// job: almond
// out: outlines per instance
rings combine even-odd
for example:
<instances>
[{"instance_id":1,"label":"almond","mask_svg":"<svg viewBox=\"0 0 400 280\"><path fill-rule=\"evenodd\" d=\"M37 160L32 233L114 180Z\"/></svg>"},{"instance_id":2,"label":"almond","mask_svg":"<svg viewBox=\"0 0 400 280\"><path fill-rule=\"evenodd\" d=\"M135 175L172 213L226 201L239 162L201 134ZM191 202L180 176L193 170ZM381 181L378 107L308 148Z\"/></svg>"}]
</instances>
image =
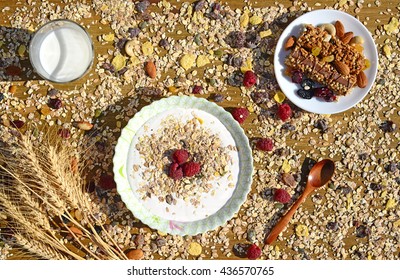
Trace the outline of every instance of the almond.
<instances>
[{"instance_id":1,"label":"almond","mask_svg":"<svg viewBox=\"0 0 400 280\"><path fill-rule=\"evenodd\" d=\"M365 88L367 85L368 81L367 77L363 71L361 71L357 76L357 83L358 87L363 88Z\"/></svg>"},{"instance_id":2,"label":"almond","mask_svg":"<svg viewBox=\"0 0 400 280\"><path fill-rule=\"evenodd\" d=\"M353 37L353 32L347 32L340 38L341 40L344 44L348 44L350 42Z\"/></svg>"},{"instance_id":3,"label":"almond","mask_svg":"<svg viewBox=\"0 0 400 280\"><path fill-rule=\"evenodd\" d=\"M142 250L140 249L135 249L131 250L127 253L126 254L127 258L131 260L139 260L143 258L144 256L144 254Z\"/></svg>"},{"instance_id":4,"label":"almond","mask_svg":"<svg viewBox=\"0 0 400 280\"><path fill-rule=\"evenodd\" d=\"M334 61L334 66L339 73L345 76L349 75L350 74L350 70L349 66L344 63L340 61Z\"/></svg>"},{"instance_id":5,"label":"almond","mask_svg":"<svg viewBox=\"0 0 400 280\"><path fill-rule=\"evenodd\" d=\"M68 229L70 229L70 231L79 236L82 236L83 234L83 232L79 229L73 226L72 226Z\"/></svg>"},{"instance_id":6,"label":"almond","mask_svg":"<svg viewBox=\"0 0 400 280\"><path fill-rule=\"evenodd\" d=\"M284 46L284 49L287 50L288 50L294 46L296 38L295 36L292 36L288 38Z\"/></svg>"},{"instance_id":7,"label":"almond","mask_svg":"<svg viewBox=\"0 0 400 280\"><path fill-rule=\"evenodd\" d=\"M343 37L345 33L345 30L343 25L341 21L337 20L339 21L336 21L334 27L335 25L336 31L336 36L339 38Z\"/></svg>"},{"instance_id":8,"label":"almond","mask_svg":"<svg viewBox=\"0 0 400 280\"><path fill-rule=\"evenodd\" d=\"M154 79L156 76L156 68L155 64L152 61L148 61L145 65L145 70L148 76Z\"/></svg>"},{"instance_id":9,"label":"almond","mask_svg":"<svg viewBox=\"0 0 400 280\"><path fill-rule=\"evenodd\" d=\"M82 130L83 130L87 131L92 129L93 128L93 124L90 123L86 121L78 121L73 123L73 126Z\"/></svg>"}]
</instances>

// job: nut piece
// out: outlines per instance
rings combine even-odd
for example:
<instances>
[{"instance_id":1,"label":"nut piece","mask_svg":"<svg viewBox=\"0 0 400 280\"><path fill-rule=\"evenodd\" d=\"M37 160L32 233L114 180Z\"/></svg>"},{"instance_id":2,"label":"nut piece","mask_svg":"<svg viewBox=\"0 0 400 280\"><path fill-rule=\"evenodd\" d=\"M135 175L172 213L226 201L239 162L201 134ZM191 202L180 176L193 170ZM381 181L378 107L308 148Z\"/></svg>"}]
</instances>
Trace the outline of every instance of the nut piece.
<instances>
[{"instance_id":1,"label":"nut piece","mask_svg":"<svg viewBox=\"0 0 400 280\"><path fill-rule=\"evenodd\" d=\"M357 76L357 83L358 87L363 88L365 88L367 86L368 82L368 80L364 72L362 70Z\"/></svg>"},{"instance_id":2,"label":"nut piece","mask_svg":"<svg viewBox=\"0 0 400 280\"><path fill-rule=\"evenodd\" d=\"M351 32L347 32L343 35L344 36L340 38L341 40L344 44L348 44L351 40L353 37L353 32L349 31Z\"/></svg>"},{"instance_id":3,"label":"nut piece","mask_svg":"<svg viewBox=\"0 0 400 280\"><path fill-rule=\"evenodd\" d=\"M364 41L363 37L359 36L355 36L350 40L349 44L350 42L350 45L358 44L361 45L365 42Z\"/></svg>"},{"instance_id":4,"label":"nut piece","mask_svg":"<svg viewBox=\"0 0 400 280\"><path fill-rule=\"evenodd\" d=\"M345 33L345 30L343 25L341 21L340 22L339 20L335 22L336 36L339 38L343 37Z\"/></svg>"},{"instance_id":5,"label":"nut piece","mask_svg":"<svg viewBox=\"0 0 400 280\"><path fill-rule=\"evenodd\" d=\"M323 30L327 31L332 37L336 36L336 30L335 26L329 23L325 23L327 24L321 24L319 27Z\"/></svg>"},{"instance_id":6,"label":"nut piece","mask_svg":"<svg viewBox=\"0 0 400 280\"><path fill-rule=\"evenodd\" d=\"M93 128L93 124L90 123L86 121L78 121L73 123L73 126L82 130L83 130L87 131L92 129Z\"/></svg>"},{"instance_id":7,"label":"nut piece","mask_svg":"<svg viewBox=\"0 0 400 280\"><path fill-rule=\"evenodd\" d=\"M340 61L334 61L334 63L333 64L337 71L341 74L345 76L349 75L350 74L350 70L349 66L344 63Z\"/></svg>"},{"instance_id":8,"label":"nut piece","mask_svg":"<svg viewBox=\"0 0 400 280\"><path fill-rule=\"evenodd\" d=\"M125 51L127 55L131 57L135 55L134 53L135 45L135 41L133 40L129 40L131 41L126 42L125 47Z\"/></svg>"},{"instance_id":9,"label":"nut piece","mask_svg":"<svg viewBox=\"0 0 400 280\"><path fill-rule=\"evenodd\" d=\"M141 260L144 256L144 254L142 250L140 249L134 249L132 250L131 250L127 253L126 254L127 258L131 260Z\"/></svg>"},{"instance_id":10,"label":"nut piece","mask_svg":"<svg viewBox=\"0 0 400 280\"><path fill-rule=\"evenodd\" d=\"M147 61L149 62L146 62L145 66L145 70L148 76L153 79L156 77L156 68L155 64L151 61Z\"/></svg>"},{"instance_id":11,"label":"nut piece","mask_svg":"<svg viewBox=\"0 0 400 280\"><path fill-rule=\"evenodd\" d=\"M290 36L287 40L284 46L284 49L287 50L288 50L294 46L296 39L296 37L294 36Z\"/></svg>"}]
</instances>

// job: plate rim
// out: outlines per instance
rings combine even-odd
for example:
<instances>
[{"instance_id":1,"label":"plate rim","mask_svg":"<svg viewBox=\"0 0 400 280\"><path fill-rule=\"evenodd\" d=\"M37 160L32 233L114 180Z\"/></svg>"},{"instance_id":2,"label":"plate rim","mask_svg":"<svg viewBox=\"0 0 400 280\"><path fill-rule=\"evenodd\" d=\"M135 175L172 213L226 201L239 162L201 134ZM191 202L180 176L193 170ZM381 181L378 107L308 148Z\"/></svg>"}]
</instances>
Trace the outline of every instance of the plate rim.
<instances>
[{"instance_id":1,"label":"plate rim","mask_svg":"<svg viewBox=\"0 0 400 280\"><path fill-rule=\"evenodd\" d=\"M117 191L120 195L122 200L135 217L151 228L156 229L162 232L179 235L194 235L211 230L223 225L235 215L246 200L252 185L253 165L252 150L250 146L249 140L243 129L233 117L230 113L220 106L203 98L188 96L170 96L153 102L149 105L145 106L130 119L125 127L121 130L121 134L114 149L113 166L114 177L117 187ZM232 136L238 149L239 163L239 173L237 183L232 195L224 205L215 213L206 218L192 222L179 222L171 220L167 220L158 216L140 211L140 202L134 195L128 180L128 156L131 142L137 131L133 130L135 122L144 123L158 113L171 109L171 106L187 108L193 108L202 110L215 116L227 129ZM231 134L233 130L236 134ZM142 205L142 210L146 210Z\"/></svg>"},{"instance_id":2,"label":"plate rim","mask_svg":"<svg viewBox=\"0 0 400 280\"><path fill-rule=\"evenodd\" d=\"M310 113L323 114L335 114L344 112L354 107L364 99L371 90L375 82L378 70L379 58L376 44L370 31L365 26L365 25L352 15L342 11L333 9L320 9L316 10L310 11L303 14L291 22L282 32L277 42L274 54L274 73L280 89L291 102L298 107ZM368 34L368 39L372 44L370 50L372 57L367 57L371 62L371 68L372 72L369 78L373 78L367 87L363 89L363 94L354 102L350 103L346 106L342 105L341 109L335 109L335 106L329 109L321 110L319 106L315 106L315 108L310 108L310 105L304 105L307 100L303 100L293 94L284 89L287 83L283 84L283 79L285 79L281 72L282 64L279 60L281 52L285 52L283 48L283 43L287 36L291 34L286 31L292 28L297 24L301 24L305 17L309 17L315 14L323 14L325 13L329 13L331 18L334 14L338 15L337 18L344 17L357 23L359 29L361 29ZM317 100L317 104L325 105L330 103ZM338 99L342 101L344 96ZM352 91L347 97L354 93ZM280 51L276 51L280 48Z\"/></svg>"}]
</instances>

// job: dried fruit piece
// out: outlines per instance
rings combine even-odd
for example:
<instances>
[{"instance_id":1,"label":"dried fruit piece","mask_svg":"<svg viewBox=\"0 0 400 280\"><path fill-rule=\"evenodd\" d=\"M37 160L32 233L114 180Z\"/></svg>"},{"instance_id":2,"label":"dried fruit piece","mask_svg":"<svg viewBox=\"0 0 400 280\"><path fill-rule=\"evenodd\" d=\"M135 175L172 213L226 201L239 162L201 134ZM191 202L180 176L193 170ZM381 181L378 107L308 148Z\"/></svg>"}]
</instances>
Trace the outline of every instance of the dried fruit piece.
<instances>
[{"instance_id":1,"label":"dried fruit piece","mask_svg":"<svg viewBox=\"0 0 400 280\"><path fill-rule=\"evenodd\" d=\"M261 23L262 21L262 17L256 16L258 15L253 15L249 20L250 24L255 25L257 25Z\"/></svg>"},{"instance_id":2,"label":"dried fruit piece","mask_svg":"<svg viewBox=\"0 0 400 280\"><path fill-rule=\"evenodd\" d=\"M336 21L334 27L335 25L336 32L336 36L339 38L343 37L345 33L345 29L344 26L341 21L337 20L339 21Z\"/></svg>"},{"instance_id":3,"label":"dried fruit piece","mask_svg":"<svg viewBox=\"0 0 400 280\"><path fill-rule=\"evenodd\" d=\"M187 70L193 67L195 63L196 59L196 55L192 54L186 54L182 56L180 60L180 65L186 70Z\"/></svg>"},{"instance_id":4,"label":"dried fruit piece","mask_svg":"<svg viewBox=\"0 0 400 280\"><path fill-rule=\"evenodd\" d=\"M322 62L332 62L334 59L334 55L328 55L330 56L326 56L322 58Z\"/></svg>"},{"instance_id":5,"label":"dried fruit piece","mask_svg":"<svg viewBox=\"0 0 400 280\"><path fill-rule=\"evenodd\" d=\"M350 74L350 70L349 66L342 62L342 61L337 60L333 62L333 64L337 71L341 74L345 76L349 75Z\"/></svg>"},{"instance_id":6,"label":"dried fruit piece","mask_svg":"<svg viewBox=\"0 0 400 280\"><path fill-rule=\"evenodd\" d=\"M283 189L276 189L274 193L274 201L279 202L284 204L290 202L291 198L290 194L285 190Z\"/></svg>"},{"instance_id":7,"label":"dried fruit piece","mask_svg":"<svg viewBox=\"0 0 400 280\"><path fill-rule=\"evenodd\" d=\"M269 30L261 31L259 34L260 38L264 38L272 35L272 31L271 29L267 29Z\"/></svg>"},{"instance_id":8,"label":"dried fruit piece","mask_svg":"<svg viewBox=\"0 0 400 280\"><path fill-rule=\"evenodd\" d=\"M259 258L260 257L262 252L260 248L255 244L252 244L248 249L247 254L247 258L251 260L255 260Z\"/></svg>"},{"instance_id":9,"label":"dried fruit piece","mask_svg":"<svg viewBox=\"0 0 400 280\"><path fill-rule=\"evenodd\" d=\"M392 17L389 22L389 23L383 26L384 29L389 35L395 31L399 26L399 22L397 18L393 17Z\"/></svg>"},{"instance_id":10,"label":"dried fruit piece","mask_svg":"<svg viewBox=\"0 0 400 280\"><path fill-rule=\"evenodd\" d=\"M243 84L246 88L250 88L251 87L255 84L257 83L257 75L252 71L246 71L244 75Z\"/></svg>"},{"instance_id":11,"label":"dried fruit piece","mask_svg":"<svg viewBox=\"0 0 400 280\"><path fill-rule=\"evenodd\" d=\"M131 260L139 260L143 259L144 255L143 251L140 249L134 249L129 251L127 252L129 253L126 253L127 258Z\"/></svg>"},{"instance_id":12,"label":"dried fruit piece","mask_svg":"<svg viewBox=\"0 0 400 280\"><path fill-rule=\"evenodd\" d=\"M282 168L282 171L286 173L289 173L291 169L291 166L289 162L287 161L289 160L284 160L284 161L281 168Z\"/></svg>"},{"instance_id":13,"label":"dried fruit piece","mask_svg":"<svg viewBox=\"0 0 400 280\"><path fill-rule=\"evenodd\" d=\"M282 176L282 181L287 185L291 187L293 187L297 185L297 182L292 174L288 173L283 173Z\"/></svg>"},{"instance_id":14,"label":"dried fruit piece","mask_svg":"<svg viewBox=\"0 0 400 280\"><path fill-rule=\"evenodd\" d=\"M183 149L179 149L174 152L172 156L173 161L179 164L181 164L187 161L189 157L189 154L187 150Z\"/></svg>"},{"instance_id":15,"label":"dried fruit piece","mask_svg":"<svg viewBox=\"0 0 400 280\"><path fill-rule=\"evenodd\" d=\"M294 46L296 39L296 37L294 36L290 36L285 43L284 48L285 50L289 50L290 49Z\"/></svg>"},{"instance_id":16,"label":"dried fruit piece","mask_svg":"<svg viewBox=\"0 0 400 280\"><path fill-rule=\"evenodd\" d=\"M157 74L156 72L156 68L155 64L151 61L147 61L149 62L146 62L145 67L145 71L149 77L153 79L155 78Z\"/></svg>"},{"instance_id":17,"label":"dried fruit piece","mask_svg":"<svg viewBox=\"0 0 400 280\"><path fill-rule=\"evenodd\" d=\"M368 79L364 72L362 70L357 76L357 86L361 88L365 88L366 87L368 83Z\"/></svg>"},{"instance_id":18,"label":"dried fruit piece","mask_svg":"<svg viewBox=\"0 0 400 280\"><path fill-rule=\"evenodd\" d=\"M353 37L352 37L349 43L351 44L349 45L358 45L356 44L362 45L364 42L364 38L360 36L355 36Z\"/></svg>"},{"instance_id":19,"label":"dried fruit piece","mask_svg":"<svg viewBox=\"0 0 400 280\"><path fill-rule=\"evenodd\" d=\"M80 229L73 226L72 226L68 229L70 229L70 231L79 236L82 236L83 234L82 230L80 230Z\"/></svg>"},{"instance_id":20,"label":"dried fruit piece","mask_svg":"<svg viewBox=\"0 0 400 280\"><path fill-rule=\"evenodd\" d=\"M171 164L169 170L169 174L168 172L169 177L175 180L179 180L183 178L183 171L182 169L177 162L175 162Z\"/></svg>"},{"instance_id":21,"label":"dried fruit piece","mask_svg":"<svg viewBox=\"0 0 400 280\"><path fill-rule=\"evenodd\" d=\"M314 56L318 56L320 54L321 50L321 48L319 47L313 47L311 51L312 55Z\"/></svg>"},{"instance_id":22,"label":"dried fruit piece","mask_svg":"<svg viewBox=\"0 0 400 280\"><path fill-rule=\"evenodd\" d=\"M111 33L107 34L103 34L102 36L103 40L105 40L107 42L113 42L115 38L115 37L114 33Z\"/></svg>"},{"instance_id":23,"label":"dried fruit piece","mask_svg":"<svg viewBox=\"0 0 400 280\"><path fill-rule=\"evenodd\" d=\"M186 177L192 177L196 175L201 171L201 167L199 163L191 161L192 162L187 162L182 166L183 174Z\"/></svg>"},{"instance_id":24,"label":"dried fruit piece","mask_svg":"<svg viewBox=\"0 0 400 280\"><path fill-rule=\"evenodd\" d=\"M257 149L263 151L272 151L274 147L274 145L272 139L266 138L262 138L257 141L256 146Z\"/></svg>"},{"instance_id":25,"label":"dried fruit piece","mask_svg":"<svg viewBox=\"0 0 400 280\"><path fill-rule=\"evenodd\" d=\"M154 49L151 42L145 42L142 46L142 51L144 55L148 56L152 54L153 54L154 50Z\"/></svg>"},{"instance_id":26,"label":"dried fruit piece","mask_svg":"<svg viewBox=\"0 0 400 280\"><path fill-rule=\"evenodd\" d=\"M17 86L15 85L13 85L9 87L8 92L11 94L15 94L17 89Z\"/></svg>"},{"instance_id":27,"label":"dried fruit piece","mask_svg":"<svg viewBox=\"0 0 400 280\"><path fill-rule=\"evenodd\" d=\"M281 103L286 99L286 97L282 91L277 91L274 96L274 100L278 103L280 104Z\"/></svg>"},{"instance_id":28,"label":"dried fruit piece","mask_svg":"<svg viewBox=\"0 0 400 280\"><path fill-rule=\"evenodd\" d=\"M115 189L116 187L116 183L113 176L108 174L102 174L100 177L98 184L99 187L103 189Z\"/></svg>"},{"instance_id":29,"label":"dried fruit piece","mask_svg":"<svg viewBox=\"0 0 400 280\"><path fill-rule=\"evenodd\" d=\"M383 51L386 57L389 58L390 58L390 57L392 53L391 52L391 47L388 45L384 45L383 47Z\"/></svg>"},{"instance_id":30,"label":"dried fruit piece","mask_svg":"<svg viewBox=\"0 0 400 280\"><path fill-rule=\"evenodd\" d=\"M246 120L249 115L249 111L245 108L235 108L232 112L232 114L233 118L241 124Z\"/></svg>"},{"instance_id":31,"label":"dried fruit piece","mask_svg":"<svg viewBox=\"0 0 400 280\"><path fill-rule=\"evenodd\" d=\"M300 84L302 82L303 78L303 73L299 70L295 70L291 72L291 79L293 83L297 83Z\"/></svg>"},{"instance_id":32,"label":"dried fruit piece","mask_svg":"<svg viewBox=\"0 0 400 280\"><path fill-rule=\"evenodd\" d=\"M248 11L245 11L240 17L239 22L240 20L240 27L244 28L248 26L250 18L249 19Z\"/></svg>"},{"instance_id":33,"label":"dried fruit piece","mask_svg":"<svg viewBox=\"0 0 400 280\"><path fill-rule=\"evenodd\" d=\"M292 111L290 106L286 103L284 104L279 105L277 113L278 117L283 121L285 121L289 119L292 115Z\"/></svg>"},{"instance_id":34,"label":"dried fruit piece","mask_svg":"<svg viewBox=\"0 0 400 280\"><path fill-rule=\"evenodd\" d=\"M188 249L188 253L193 256L197 256L201 255L202 251L202 247L199 243L195 242L191 242L189 245Z\"/></svg>"}]
</instances>

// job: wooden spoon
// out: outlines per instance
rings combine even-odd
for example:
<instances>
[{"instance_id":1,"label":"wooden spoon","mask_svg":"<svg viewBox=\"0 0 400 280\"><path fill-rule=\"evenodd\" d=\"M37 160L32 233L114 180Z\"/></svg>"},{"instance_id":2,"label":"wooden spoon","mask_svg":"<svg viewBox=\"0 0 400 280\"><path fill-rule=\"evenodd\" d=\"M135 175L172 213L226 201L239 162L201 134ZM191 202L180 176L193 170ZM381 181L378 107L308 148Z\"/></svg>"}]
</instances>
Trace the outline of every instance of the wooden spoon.
<instances>
[{"instance_id":1,"label":"wooden spoon","mask_svg":"<svg viewBox=\"0 0 400 280\"><path fill-rule=\"evenodd\" d=\"M275 241L279 234L283 231L298 208L313 191L323 186L330 180L333 175L335 170L335 166L333 161L328 159L324 159L313 166L308 176L306 186L302 194L289 210L273 228L268 236L265 240L265 244L270 244Z\"/></svg>"}]
</instances>

